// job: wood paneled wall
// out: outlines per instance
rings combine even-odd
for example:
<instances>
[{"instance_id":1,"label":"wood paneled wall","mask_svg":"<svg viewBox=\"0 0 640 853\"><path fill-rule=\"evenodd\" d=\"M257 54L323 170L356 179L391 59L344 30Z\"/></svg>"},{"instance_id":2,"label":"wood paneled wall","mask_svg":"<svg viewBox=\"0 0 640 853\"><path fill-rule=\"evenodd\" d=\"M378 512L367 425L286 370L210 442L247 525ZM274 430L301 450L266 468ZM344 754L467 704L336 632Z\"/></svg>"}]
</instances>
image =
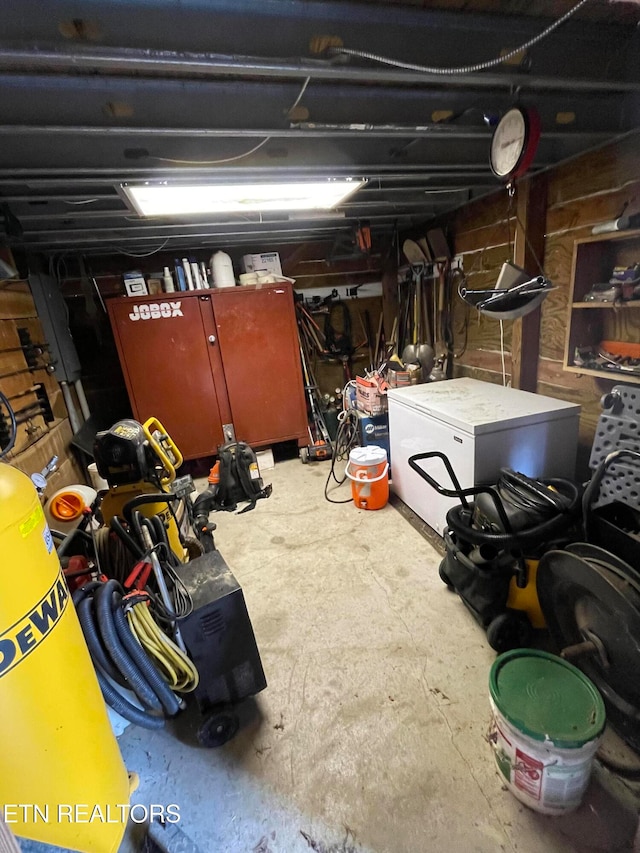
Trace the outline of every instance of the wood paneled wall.
<instances>
[{"instance_id":1,"label":"wood paneled wall","mask_svg":"<svg viewBox=\"0 0 640 853\"><path fill-rule=\"evenodd\" d=\"M640 134L636 133L616 143L582 155L548 172L544 256L540 259L545 272L557 289L550 293L542 305L537 393L580 403L582 407L580 438L580 473L586 475L588 458L600 409L600 397L614 385L613 381L569 373L562 369L564 345L568 317L571 268L574 240L590 235L595 224L615 219L623 213L640 212ZM516 225L515 204L509 205L508 192L501 190L492 195L461 208L448 218L435 223L446 230L452 251L462 257L470 288L488 287L495 282L502 262L513 257L513 242ZM455 300L454 324L456 335L456 351L461 348L466 327L467 347L456 359L455 376L470 376L487 381L502 382L501 343L500 323L467 308L461 300ZM510 377L512 320L503 322L505 368L508 382Z\"/></svg>"},{"instance_id":2,"label":"wood paneled wall","mask_svg":"<svg viewBox=\"0 0 640 853\"><path fill-rule=\"evenodd\" d=\"M74 483L84 483L84 475L70 446L72 433L62 392L55 377L45 368L50 361L48 353L38 357L35 364L28 363L18 330L28 330L33 344L46 344L44 334L27 281L0 281L0 390L7 397L19 420L14 448L4 457L3 462L13 465L28 475L40 472L54 455L58 457L58 469L48 480L47 494L51 496L58 488ZM51 408L53 420L47 420L40 414L31 414L30 407L38 405L37 386L42 386Z\"/></svg>"}]
</instances>

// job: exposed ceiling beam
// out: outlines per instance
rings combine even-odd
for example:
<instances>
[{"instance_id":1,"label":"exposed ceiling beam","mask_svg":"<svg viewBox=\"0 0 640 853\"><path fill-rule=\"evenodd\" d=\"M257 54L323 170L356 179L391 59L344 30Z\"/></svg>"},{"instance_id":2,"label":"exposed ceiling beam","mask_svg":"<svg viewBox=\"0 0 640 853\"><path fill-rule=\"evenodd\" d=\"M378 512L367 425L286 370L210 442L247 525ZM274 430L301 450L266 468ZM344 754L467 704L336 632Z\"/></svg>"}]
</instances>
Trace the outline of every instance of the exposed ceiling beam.
<instances>
[{"instance_id":1,"label":"exposed ceiling beam","mask_svg":"<svg viewBox=\"0 0 640 853\"><path fill-rule=\"evenodd\" d=\"M0 48L0 70L37 74L48 73L75 74L115 73L119 75L144 74L157 77L162 75L211 78L220 77L314 80L380 85L394 84L431 87L440 86L480 89L609 92L640 92L640 80L616 80L551 77L509 71L473 74L437 74L374 66L364 68L323 60L284 61L262 57L121 48L84 48L73 50L46 48L16 48L6 45Z\"/></svg>"},{"instance_id":2,"label":"exposed ceiling beam","mask_svg":"<svg viewBox=\"0 0 640 853\"><path fill-rule=\"evenodd\" d=\"M386 218L395 215L396 211L409 209L424 210L425 208L450 207L450 199L442 197L400 202L397 205L390 201L385 200L356 202L339 206L338 210L348 217L355 218L363 217L371 219L377 211ZM56 221L68 221L97 219L114 220L120 219L125 220L127 224L143 221L138 216L128 209L117 210L93 210L85 208L77 208L62 212L54 212L34 214L17 214L21 223ZM189 219L196 220L193 224L200 224L198 217L181 217L182 220ZM260 218L251 219L242 221L260 222ZM466 191L461 188L458 192Z\"/></svg>"},{"instance_id":3,"label":"exposed ceiling beam","mask_svg":"<svg viewBox=\"0 0 640 853\"><path fill-rule=\"evenodd\" d=\"M225 231L218 229L214 234L210 230L178 232L167 235L150 234L146 235L122 235L114 234L94 235L89 232L84 232L76 237L69 237L66 232L58 232L54 237L44 232L37 232L36 239L25 241L24 246L30 249L70 249L88 246L111 248L127 243L141 246L149 242L162 244L158 250L167 246L170 242L183 241L193 246L195 239L208 246L217 243L245 243L249 240L272 240L276 242L299 242L306 239L318 239L325 235L330 236L340 232L352 232L352 224L338 224L334 222L325 226L305 227L299 223L292 223L292 228L263 228L258 231L255 227L234 231ZM386 233L394 225L395 219L379 230ZM374 232L379 229L373 223L371 228Z\"/></svg>"},{"instance_id":4,"label":"exposed ceiling beam","mask_svg":"<svg viewBox=\"0 0 640 853\"><path fill-rule=\"evenodd\" d=\"M156 179L176 183L214 178L221 181L257 179L262 180L289 178L334 177L354 174L354 167L341 165L309 166L252 167L215 169L211 167L159 168L90 168L0 169L0 186L32 186L40 188L78 186L112 186L123 181ZM397 165L379 164L358 164L357 173L366 174L370 181L387 180L411 181L415 178L439 180L444 177L459 180L492 178L488 163L465 163L443 164L403 164L404 174L399 173Z\"/></svg>"},{"instance_id":5,"label":"exposed ceiling beam","mask_svg":"<svg viewBox=\"0 0 640 853\"><path fill-rule=\"evenodd\" d=\"M71 192L64 193L35 194L0 194L0 200L9 203L31 205L35 206L47 204L69 204L68 210L70 214L76 208L82 208L89 203L113 202L119 205L118 210L124 212L129 210L124 207L120 196L114 192L101 194L92 192L76 193ZM358 197L366 197L367 202L373 196L384 194L384 196L402 194L402 195L423 193L429 195L458 193L470 190L478 191L485 190L489 191L496 189L495 182L465 181L464 185L444 184L434 185L427 183L412 182L412 186L382 186L382 179L378 187L378 178L372 180L358 191ZM90 208L105 213L113 208Z\"/></svg>"},{"instance_id":6,"label":"exposed ceiling beam","mask_svg":"<svg viewBox=\"0 0 640 853\"><path fill-rule=\"evenodd\" d=\"M431 137L449 139L490 139L491 133L490 128L477 128L444 123L436 123L427 126L399 127L366 125L340 128L323 128L310 126L303 128L206 128L75 125L0 125L0 136L31 136L35 135L88 137L92 136L107 137L134 137L138 139L146 137L197 138L291 138L295 139L318 138L356 138L365 136L385 138ZM576 131L569 128L567 130L544 132L544 139L565 140L580 138L590 138L595 142L612 138L612 133L593 131Z\"/></svg>"}]
</instances>

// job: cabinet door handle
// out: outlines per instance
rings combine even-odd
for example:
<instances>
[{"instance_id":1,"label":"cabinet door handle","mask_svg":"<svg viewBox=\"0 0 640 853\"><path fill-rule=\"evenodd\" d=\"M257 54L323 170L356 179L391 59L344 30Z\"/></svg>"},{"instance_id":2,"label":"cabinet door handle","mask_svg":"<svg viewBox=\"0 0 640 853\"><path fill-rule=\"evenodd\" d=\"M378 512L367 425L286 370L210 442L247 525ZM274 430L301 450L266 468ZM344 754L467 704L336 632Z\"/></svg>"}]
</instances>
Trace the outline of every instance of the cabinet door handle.
<instances>
[{"instance_id":1,"label":"cabinet door handle","mask_svg":"<svg viewBox=\"0 0 640 853\"><path fill-rule=\"evenodd\" d=\"M212 334L213 335L209 335L208 338L209 343L214 344L216 341L216 336Z\"/></svg>"}]
</instances>

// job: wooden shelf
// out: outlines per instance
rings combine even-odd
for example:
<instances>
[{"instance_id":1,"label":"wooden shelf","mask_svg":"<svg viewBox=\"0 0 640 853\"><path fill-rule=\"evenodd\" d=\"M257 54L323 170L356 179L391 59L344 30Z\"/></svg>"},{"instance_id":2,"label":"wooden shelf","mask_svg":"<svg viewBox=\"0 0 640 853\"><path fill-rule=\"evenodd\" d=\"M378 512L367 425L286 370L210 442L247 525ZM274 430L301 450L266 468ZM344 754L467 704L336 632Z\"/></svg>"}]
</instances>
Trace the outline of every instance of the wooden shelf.
<instances>
[{"instance_id":1,"label":"wooden shelf","mask_svg":"<svg viewBox=\"0 0 640 853\"><path fill-rule=\"evenodd\" d=\"M574 364L576 350L590 350L597 353L602 341L616 341L621 343L640 344L640 300L610 302L584 301L585 296L590 292L595 282L608 281L615 266L627 267L640 262L640 230L595 235L575 241L574 245L563 369L569 372L602 378L614 382L640 384L640 375L625 371L604 370L581 367Z\"/></svg>"},{"instance_id":2,"label":"wooden shelf","mask_svg":"<svg viewBox=\"0 0 640 853\"><path fill-rule=\"evenodd\" d=\"M640 300L626 300L628 301L605 302L599 302L595 301L591 302L572 302L572 308L577 309L614 309L618 310L623 309L635 309L640 308Z\"/></svg>"},{"instance_id":3,"label":"wooden shelf","mask_svg":"<svg viewBox=\"0 0 640 853\"><path fill-rule=\"evenodd\" d=\"M587 375L606 379L615 382L622 382L632 384L640 384L640 374L631 373L626 371L607 371L580 367L573 365L564 365L563 370L576 374Z\"/></svg>"}]
</instances>

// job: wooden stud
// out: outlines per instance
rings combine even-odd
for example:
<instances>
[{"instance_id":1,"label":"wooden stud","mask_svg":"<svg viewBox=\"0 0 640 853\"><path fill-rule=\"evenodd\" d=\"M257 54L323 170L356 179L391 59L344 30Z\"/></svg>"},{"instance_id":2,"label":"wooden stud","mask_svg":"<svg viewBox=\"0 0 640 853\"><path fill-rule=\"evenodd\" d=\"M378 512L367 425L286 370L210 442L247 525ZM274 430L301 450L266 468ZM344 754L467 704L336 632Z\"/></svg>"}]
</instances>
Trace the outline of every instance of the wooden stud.
<instances>
[{"instance_id":1,"label":"wooden stud","mask_svg":"<svg viewBox=\"0 0 640 853\"><path fill-rule=\"evenodd\" d=\"M543 175L520 182L517 191L517 217L514 256L514 263L534 275L540 274L539 264L543 264L544 260L547 189L547 178ZM537 387L537 378L540 343L541 310L538 308L527 315L514 321L512 331L512 384L514 388L535 392Z\"/></svg>"}]
</instances>

